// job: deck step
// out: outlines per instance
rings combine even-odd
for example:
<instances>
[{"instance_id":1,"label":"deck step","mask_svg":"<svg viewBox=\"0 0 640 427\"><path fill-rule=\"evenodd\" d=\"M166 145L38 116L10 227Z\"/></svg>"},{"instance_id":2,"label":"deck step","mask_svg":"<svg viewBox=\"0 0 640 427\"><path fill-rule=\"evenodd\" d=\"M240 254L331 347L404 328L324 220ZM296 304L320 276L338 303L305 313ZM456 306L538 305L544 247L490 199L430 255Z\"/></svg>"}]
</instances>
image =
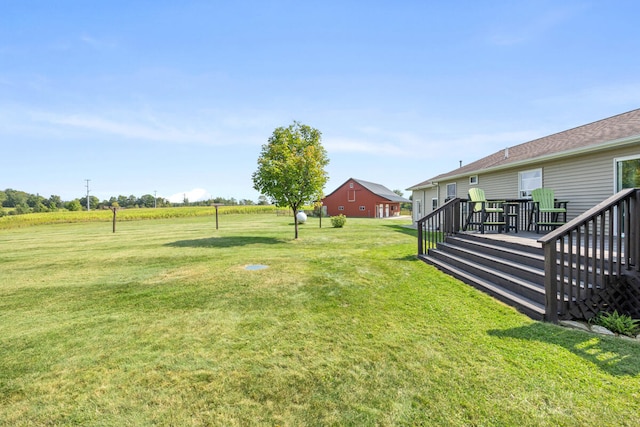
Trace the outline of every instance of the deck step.
<instances>
[{"instance_id":1,"label":"deck step","mask_svg":"<svg viewBox=\"0 0 640 427\"><path fill-rule=\"evenodd\" d=\"M448 238L420 258L426 262L470 285L475 287L516 308L525 314L537 320L543 319L545 313L544 266L544 256L541 248L533 245L518 244L517 242L486 238L472 235L457 235Z\"/></svg>"},{"instance_id":2,"label":"deck step","mask_svg":"<svg viewBox=\"0 0 640 427\"><path fill-rule=\"evenodd\" d=\"M473 286L480 290L485 292L506 304L512 306L522 313L536 320L543 320L545 312L544 304L533 301L525 297L520 294L509 290L492 282L472 274L465 270L451 265L447 263L432 257L424 257L423 255L422 259L429 264L469 285Z\"/></svg>"},{"instance_id":3,"label":"deck step","mask_svg":"<svg viewBox=\"0 0 640 427\"><path fill-rule=\"evenodd\" d=\"M474 269L478 268L491 274L497 271L507 273L512 276L542 285L544 282L544 264L540 267L537 260L531 257L518 255L513 252L502 253L502 254L494 252L482 247L478 248L472 248L458 245L447 242L438 245L437 249L431 251L434 253L445 253L452 256L454 255L462 259L461 262L467 262L474 265Z\"/></svg>"},{"instance_id":4,"label":"deck step","mask_svg":"<svg viewBox=\"0 0 640 427\"><path fill-rule=\"evenodd\" d=\"M473 261L452 253L449 251L433 250L430 254L430 258L434 258L442 262L452 266L466 271L475 276L501 287L510 292L516 293L536 302L543 304L545 300L544 289L543 284L533 282L524 278L520 275L505 271L506 267L496 262L494 266L490 266Z\"/></svg>"}]
</instances>

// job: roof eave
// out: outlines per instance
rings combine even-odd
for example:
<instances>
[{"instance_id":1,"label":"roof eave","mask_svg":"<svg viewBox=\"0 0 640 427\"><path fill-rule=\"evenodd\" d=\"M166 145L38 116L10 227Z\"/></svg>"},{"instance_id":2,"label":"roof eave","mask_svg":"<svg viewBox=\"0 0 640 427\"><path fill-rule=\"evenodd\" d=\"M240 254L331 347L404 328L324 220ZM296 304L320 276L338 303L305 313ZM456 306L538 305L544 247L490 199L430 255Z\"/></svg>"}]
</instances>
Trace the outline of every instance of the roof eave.
<instances>
[{"instance_id":1,"label":"roof eave","mask_svg":"<svg viewBox=\"0 0 640 427\"><path fill-rule=\"evenodd\" d=\"M446 176L441 176L439 181L449 181L468 176L477 174L494 172L534 163L554 160L576 155L587 154L615 147L621 147L635 143L640 142L640 135L635 135L589 146L542 156L510 163L500 165L483 169L467 171L465 173ZM434 186L439 183L432 181L430 186L410 187L417 190Z\"/></svg>"},{"instance_id":2,"label":"roof eave","mask_svg":"<svg viewBox=\"0 0 640 427\"><path fill-rule=\"evenodd\" d=\"M421 190L434 187L437 186L438 182L434 181L429 181L431 182L419 184L405 189L407 191L412 191Z\"/></svg>"}]
</instances>

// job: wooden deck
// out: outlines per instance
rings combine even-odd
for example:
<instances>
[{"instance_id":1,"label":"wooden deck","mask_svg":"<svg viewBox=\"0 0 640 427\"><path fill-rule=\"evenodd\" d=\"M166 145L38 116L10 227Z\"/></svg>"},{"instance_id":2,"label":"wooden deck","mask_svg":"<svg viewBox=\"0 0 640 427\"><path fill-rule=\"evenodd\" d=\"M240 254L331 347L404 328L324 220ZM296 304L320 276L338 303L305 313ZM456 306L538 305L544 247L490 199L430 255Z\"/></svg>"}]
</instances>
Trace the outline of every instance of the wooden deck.
<instances>
[{"instance_id":1,"label":"wooden deck","mask_svg":"<svg viewBox=\"0 0 640 427\"><path fill-rule=\"evenodd\" d=\"M536 241L543 235L534 232L520 231L517 233L507 233L487 232L483 234L473 231L466 232L460 232L461 235L471 235L482 238L506 242L528 246L542 248L542 245Z\"/></svg>"},{"instance_id":2,"label":"wooden deck","mask_svg":"<svg viewBox=\"0 0 640 427\"><path fill-rule=\"evenodd\" d=\"M531 215L517 215L502 222L476 227L486 232L467 231L469 218L466 199L454 198L416 222L418 233L418 258L514 306L535 318L541 318L553 322L572 316L588 319L598 312L615 308L640 315L640 187L622 190L563 225L542 234L532 233L526 219Z\"/></svg>"}]
</instances>

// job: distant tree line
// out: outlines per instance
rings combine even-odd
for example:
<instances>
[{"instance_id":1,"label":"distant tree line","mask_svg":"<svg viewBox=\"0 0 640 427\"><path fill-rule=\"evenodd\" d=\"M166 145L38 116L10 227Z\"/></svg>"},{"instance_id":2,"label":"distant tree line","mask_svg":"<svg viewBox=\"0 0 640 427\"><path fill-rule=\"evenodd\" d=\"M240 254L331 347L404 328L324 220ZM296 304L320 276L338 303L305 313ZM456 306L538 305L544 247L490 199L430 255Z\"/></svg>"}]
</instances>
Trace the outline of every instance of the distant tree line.
<instances>
[{"instance_id":1,"label":"distant tree line","mask_svg":"<svg viewBox=\"0 0 640 427\"><path fill-rule=\"evenodd\" d=\"M48 198L42 196L8 188L0 192L0 207L9 209L0 209L0 216L40 212L53 212L61 210L78 211L87 209L87 196L66 201L62 200L60 196L52 195ZM214 203L221 203L225 205L256 205L254 201L246 199L241 199L217 197L191 203L186 197L182 203L172 203L167 199L148 194L137 197L133 195L127 196L120 195L116 197L112 196L107 200L100 201L96 196L89 196L89 209L103 209L115 206L125 208L157 208L183 206L208 206ZM268 205L269 203L265 196L260 196L257 205Z\"/></svg>"}]
</instances>

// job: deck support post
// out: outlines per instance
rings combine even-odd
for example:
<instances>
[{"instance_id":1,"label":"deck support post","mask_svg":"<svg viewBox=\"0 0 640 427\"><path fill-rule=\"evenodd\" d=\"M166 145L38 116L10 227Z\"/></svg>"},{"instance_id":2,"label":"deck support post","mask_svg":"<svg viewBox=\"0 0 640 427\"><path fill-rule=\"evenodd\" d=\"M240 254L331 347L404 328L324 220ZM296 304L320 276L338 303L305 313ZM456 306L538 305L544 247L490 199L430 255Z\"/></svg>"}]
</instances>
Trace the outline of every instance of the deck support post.
<instances>
[{"instance_id":1,"label":"deck support post","mask_svg":"<svg viewBox=\"0 0 640 427\"><path fill-rule=\"evenodd\" d=\"M544 280L545 284L545 320L549 322L556 323L558 322L558 303L557 262L557 255L556 240L551 240L553 241L544 244L545 272L545 276Z\"/></svg>"},{"instance_id":2,"label":"deck support post","mask_svg":"<svg viewBox=\"0 0 640 427\"><path fill-rule=\"evenodd\" d=\"M423 246L424 246L423 235L423 223L419 221L418 223L417 221L418 239L418 256L420 256L424 255L424 251Z\"/></svg>"}]
</instances>

